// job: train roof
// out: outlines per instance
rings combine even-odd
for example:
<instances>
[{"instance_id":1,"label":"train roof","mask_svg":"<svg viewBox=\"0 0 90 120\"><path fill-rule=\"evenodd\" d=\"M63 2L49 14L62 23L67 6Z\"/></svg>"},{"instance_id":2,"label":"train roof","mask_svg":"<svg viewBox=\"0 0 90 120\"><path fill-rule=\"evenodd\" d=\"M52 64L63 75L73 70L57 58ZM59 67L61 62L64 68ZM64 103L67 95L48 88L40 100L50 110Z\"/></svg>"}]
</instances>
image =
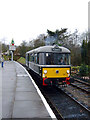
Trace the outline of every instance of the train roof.
<instances>
[{"instance_id":1,"label":"train roof","mask_svg":"<svg viewBox=\"0 0 90 120\"><path fill-rule=\"evenodd\" d=\"M34 53L47 52L60 53L70 53L70 50L64 47L55 45L53 46L43 46L32 50L27 52L28 53Z\"/></svg>"}]
</instances>

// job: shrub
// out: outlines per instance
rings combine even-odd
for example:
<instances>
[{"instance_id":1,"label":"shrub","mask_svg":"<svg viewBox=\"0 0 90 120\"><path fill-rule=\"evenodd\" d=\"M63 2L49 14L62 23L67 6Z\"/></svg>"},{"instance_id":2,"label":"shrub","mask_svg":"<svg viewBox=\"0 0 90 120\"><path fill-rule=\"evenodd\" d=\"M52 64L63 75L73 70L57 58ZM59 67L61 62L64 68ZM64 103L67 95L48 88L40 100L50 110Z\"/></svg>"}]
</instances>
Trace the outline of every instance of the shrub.
<instances>
[{"instance_id":1,"label":"shrub","mask_svg":"<svg viewBox=\"0 0 90 120\"><path fill-rule=\"evenodd\" d=\"M88 67L88 74L90 78L90 64Z\"/></svg>"},{"instance_id":2,"label":"shrub","mask_svg":"<svg viewBox=\"0 0 90 120\"><path fill-rule=\"evenodd\" d=\"M87 76L88 74L88 66L84 64L83 63L80 67L79 72L80 76Z\"/></svg>"}]
</instances>

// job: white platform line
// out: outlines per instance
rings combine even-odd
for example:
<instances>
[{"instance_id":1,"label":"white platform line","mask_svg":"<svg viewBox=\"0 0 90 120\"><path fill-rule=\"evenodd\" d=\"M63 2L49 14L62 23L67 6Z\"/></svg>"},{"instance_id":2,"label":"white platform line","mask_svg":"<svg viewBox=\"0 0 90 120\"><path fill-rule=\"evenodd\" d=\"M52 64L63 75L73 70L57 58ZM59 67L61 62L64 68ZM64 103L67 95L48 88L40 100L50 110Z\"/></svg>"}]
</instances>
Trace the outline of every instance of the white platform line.
<instances>
[{"instance_id":1,"label":"white platform line","mask_svg":"<svg viewBox=\"0 0 90 120\"><path fill-rule=\"evenodd\" d=\"M26 74L17 74L17 77L25 77L29 75Z\"/></svg>"},{"instance_id":2,"label":"white platform line","mask_svg":"<svg viewBox=\"0 0 90 120\"><path fill-rule=\"evenodd\" d=\"M52 119L53 117L54 119L55 120L56 118L56 117L49 105L44 97L36 84L28 72L22 65L15 61L15 63L19 64L26 72L30 78L36 89L44 104L48 112Z\"/></svg>"}]
</instances>

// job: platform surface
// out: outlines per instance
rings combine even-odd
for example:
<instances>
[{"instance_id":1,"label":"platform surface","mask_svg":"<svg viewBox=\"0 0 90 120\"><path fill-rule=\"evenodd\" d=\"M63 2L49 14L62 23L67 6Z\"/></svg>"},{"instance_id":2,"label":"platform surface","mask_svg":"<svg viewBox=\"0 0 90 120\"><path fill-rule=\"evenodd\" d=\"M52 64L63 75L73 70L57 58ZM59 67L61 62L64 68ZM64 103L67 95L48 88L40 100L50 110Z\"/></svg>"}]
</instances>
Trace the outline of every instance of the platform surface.
<instances>
[{"instance_id":1,"label":"platform surface","mask_svg":"<svg viewBox=\"0 0 90 120\"><path fill-rule=\"evenodd\" d=\"M9 61L4 63L4 68L0 68L0 72L2 72L2 118L51 118L51 117L46 108L39 95L38 94L36 89L27 73L18 63Z\"/></svg>"}]
</instances>

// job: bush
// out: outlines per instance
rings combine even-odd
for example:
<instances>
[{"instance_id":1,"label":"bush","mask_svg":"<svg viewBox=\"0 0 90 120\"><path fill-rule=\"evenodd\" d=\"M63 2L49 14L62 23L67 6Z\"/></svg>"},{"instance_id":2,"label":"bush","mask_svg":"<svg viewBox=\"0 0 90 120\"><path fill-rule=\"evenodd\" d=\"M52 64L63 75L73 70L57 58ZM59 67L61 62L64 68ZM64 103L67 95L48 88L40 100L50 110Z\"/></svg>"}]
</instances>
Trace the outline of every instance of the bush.
<instances>
[{"instance_id":1,"label":"bush","mask_svg":"<svg viewBox=\"0 0 90 120\"><path fill-rule=\"evenodd\" d=\"M80 66L72 66L71 69L71 74L74 75L78 75L79 74L79 70Z\"/></svg>"},{"instance_id":2,"label":"bush","mask_svg":"<svg viewBox=\"0 0 90 120\"><path fill-rule=\"evenodd\" d=\"M83 63L80 67L79 72L80 76L87 76L88 74L88 66L84 64Z\"/></svg>"},{"instance_id":3,"label":"bush","mask_svg":"<svg viewBox=\"0 0 90 120\"><path fill-rule=\"evenodd\" d=\"M90 78L90 64L88 67L88 74Z\"/></svg>"}]
</instances>

